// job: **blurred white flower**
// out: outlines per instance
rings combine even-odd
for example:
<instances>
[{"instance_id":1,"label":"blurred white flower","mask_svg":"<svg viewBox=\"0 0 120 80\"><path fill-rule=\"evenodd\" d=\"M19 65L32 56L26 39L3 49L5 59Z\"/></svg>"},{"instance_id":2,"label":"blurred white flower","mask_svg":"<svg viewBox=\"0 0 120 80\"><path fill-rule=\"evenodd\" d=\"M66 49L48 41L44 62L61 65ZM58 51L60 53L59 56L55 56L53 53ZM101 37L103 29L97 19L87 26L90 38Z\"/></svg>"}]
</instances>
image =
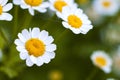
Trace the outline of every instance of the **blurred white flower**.
<instances>
[{"instance_id":1,"label":"blurred white flower","mask_svg":"<svg viewBox=\"0 0 120 80\"><path fill-rule=\"evenodd\" d=\"M34 12L34 10L36 10L41 13L45 13L46 12L48 7L49 7L49 3L48 2L44 2L44 0L13 0L13 3L17 5L21 5L19 6L23 9L28 9L29 13L32 15L36 14Z\"/></svg>"},{"instance_id":2,"label":"blurred white flower","mask_svg":"<svg viewBox=\"0 0 120 80\"><path fill-rule=\"evenodd\" d=\"M118 0L94 0L93 4L93 8L94 8L96 12L102 15L113 15L117 12L118 12L119 7L119 3Z\"/></svg>"},{"instance_id":3,"label":"blurred white flower","mask_svg":"<svg viewBox=\"0 0 120 80\"><path fill-rule=\"evenodd\" d=\"M27 59L26 60L27 67L28 66L32 66L33 64L37 64L35 65L40 66L44 64L42 63L49 63L51 59L53 59L55 57L55 53L54 52L56 49L56 45L51 43L54 41L54 40L52 36L49 36L48 32L44 30L40 31L39 28L34 28L31 30L30 28L29 31L25 29L21 31L23 32L18 34L19 39L17 39L15 40L15 44L18 46L16 47L17 49L20 53L20 58L23 60Z\"/></svg>"},{"instance_id":4,"label":"blurred white flower","mask_svg":"<svg viewBox=\"0 0 120 80\"><path fill-rule=\"evenodd\" d=\"M109 79L105 79L108 80L117 80L113 78L107 78Z\"/></svg>"},{"instance_id":5,"label":"blurred white flower","mask_svg":"<svg viewBox=\"0 0 120 80\"><path fill-rule=\"evenodd\" d=\"M110 73L111 71L112 62L111 58L107 55L108 54L103 51L94 51L92 55L91 54L91 59L93 63L93 64L101 69L106 73Z\"/></svg>"},{"instance_id":6,"label":"blurred white flower","mask_svg":"<svg viewBox=\"0 0 120 80\"><path fill-rule=\"evenodd\" d=\"M72 8L77 8L77 4L73 1L75 0L49 0L50 4L50 9L56 12L56 15L59 17L58 13L59 15L62 11L63 7L68 6Z\"/></svg>"},{"instance_id":7,"label":"blurred white flower","mask_svg":"<svg viewBox=\"0 0 120 80\"><path fill-rule=\"evenodd\" d=\"M120 32L120 28L119 24L115 23L117 24L110 24L107 26L102 30L101 31L101 38L105 44L108 43L106 44L112 45L116 45L120 43L120 37L119 36Z\"/></svg>"},{"instance_id":8,"label":"blurred white flower","mask_svg":"<svg viewBox=\"0 0 120 80\"><path fill-rule=\"evenodd\" d=\"M118 47L113 53L113 72L119 76L120 74L120 46L118 46Z\"/></svg>"},{"instance_id":9,"label":"blurred white flower","mask_svg":"<svg viewBox=\"0 0 120 80\"><path fill-rule=\"evenodd\" d=\"M8 3L7 4L8 0L0 0L0 20L2 20L11 21L13 17L12 16L11 14L7 13L7 12L13 8L13 4L12 3Z\"/></svg>"},{"instance_id":10,"label":"blurred white flower","mask_svg":"<svg viewBox=\"0 0 120 80\"><path fill-rule=\"evenodd\" d=\"M91 29L94 27L91 25L91 21L88 19L87 15L85 15L81 9L77 8L71 8L67 6L65 7L64 7L61 14L59 14L59 17L63 19L64 21L62 23L64 27L69 29L72 30L73 33L78 34L80 33L85 34Z\"/></svg>"}]
</instances>

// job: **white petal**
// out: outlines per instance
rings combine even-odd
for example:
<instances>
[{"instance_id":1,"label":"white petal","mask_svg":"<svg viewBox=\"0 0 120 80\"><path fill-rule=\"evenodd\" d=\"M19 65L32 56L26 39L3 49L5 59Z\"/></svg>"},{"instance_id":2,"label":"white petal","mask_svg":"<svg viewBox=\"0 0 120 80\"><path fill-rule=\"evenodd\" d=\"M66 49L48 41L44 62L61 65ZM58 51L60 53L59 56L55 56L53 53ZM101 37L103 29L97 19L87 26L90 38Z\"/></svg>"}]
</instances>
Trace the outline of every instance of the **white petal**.
<instances>
[{"instance_id":1,"label":"white petal","mask_svg":"<svg viewBox=\"0 0 120 80\"><path fill-rule=\"evenodd\" d=\"M26 61L26 65L29 67L33 66L34 63L33 63L29 57L28 57Z\"/></svg>"},{"instance_id":2,"label":"white petal","mask_svg":"<svg viewBox=\"0 0 120 80\"><path fill-rule=\"evenodd\" d=\"M50 36L48 37L44 40L45 45L46 44L47 45L51 44L54 40L52 36Z\"/></svg>"},{"instance_id":3,"label":"white petal","mask_svg":"<svg viewBox=\"0 0 120 80\"><path fill-rule=\"evenodd\" d=\"M12 3L9 3L3 7L3 11L6 11L4 12L11 10L13 6Z\"/></svg>"},{"instance_id":4,"label":"white petal","mask_svg":"<svg viewBox=\"0 0 120 80\"><path fill-rule=\"evenodd\" d=\"M110 73L111 71L111 67L107 66L108 67L102 68L105 73Z\"/></svg>"},{"instance_id":5,"label":"white petal","mask_svg":"<svg viewBox=\"0 0 120 80\"><path fill-rule=\"evenodd\" d=\"M81 15L79 14L83 13L83 10L79 8L79 10L78 8L75 12L76 15Z\"/></svg>"},{"instance_id":6,"label":"white petal","mask_svg":"<svg viewBox=\"0 0 120 80\"><path fill-rule=\"evenodd\" d=\"M23 29L25 30L22 30L22 34L24 37L25 38L27 39L25 40L29 40L31 38L30 34L27 29Z\"/></svg>"},{"instance_id":7,"label":"white petal","mask_svg":"<svg viewBox=\"0 0 120 80\"><path fill-rule=\"evenodd\" d=\"M21 2L21 0L13 0L13 3L17 5L19 5Z\"/></svg>"},{"instance_id":8,"label":"white petal","mask_svg":"<svg viewBox=\"0 0 120 80\"><path fill-rule=\"evenodd\" d=\"M14 43L19 46L24 46L24 43L18 39L16 39Z\"/></svg>"},{"instance_id":9,"label":"white petal","mask_svg":"<svg viewBox=\"0 0 120 80\"><path fill-rule=\"evenodd\" d=\"M20 6L22 9L26 9L30 7L30 6L27 5L23 3L21 3Z\"/></svg>"},{"instance_id":10,"label":"white petal","mask_svg":"<svg viewBox=\"0 0 120 80\"><path fill-rule=\"evenodd\" d=\"M31 15L34 16L34 10L31 8L28 9L28 10Z\"/></svg>"},{"instance_id":11,"label":"white petal","mask_svg":"<svg viewBox=\"0 0 120 80\"><path fill-rule=\"evenodd\" d=\"M36 59L38 60L37 61L36 65L39 66L43 65L43 61L41 57L40 57Z\"/></svg>"},{"instance_id":12,"label":"white petal","mask_svg":"<svg viewBox=\"0 0 120 80\"><path fill-rule=\"evenodd\" d=\"M68 23L63 21L62 23L65 28L69 28L69 24Z\"/></svg>"},{"instance_id":13,"label":"white petal","mask_svg":"<svg viewBox=\"0 0 120 80\"><path fill-rule=\"evenodd\" d=\"M55 53L53 52L47 52L47 56L48 54L50 58L51 59L55 58Z\"/></svg>"},{"instance_id":14,"label":"white petal","mask_svg":"<svg viewBox=\"0 0 120 80\"><path fill-rule=\"evenodd\" d=\"M2 13L1 17L0 15L0 20L4 20L11 21L13 17L12 16L11 14L7 13Z\"/></svg>"},{"instance_id":15,"label":"white petal","mask_svg":"<svg viewBox=\"0 0 120 80\"><path fill-rule=\"evenodd\" d=\"M43 2L40 6L41 8L45 8L49 7L49 3L47 2Z\"/></svg>"},{"instance_id":16,"label":"white petal","mask_svg":"<svg viewBox=\"0 0 120 80\"><path fill-rule=\"evenodd\" d=\"M37 58L32 55L31 54L30 58L33 63L37 63Z\"/></svg>"},{"instance_id":17,"label":"white petal","mask_svg":"<svg viewBox=\"0 0 120 80\"><path fill-rule=\"evenodd\" d=\"M39 38L40 30L39 28L33 28L32 33L32 38Z\"/></svg>"},{"instance_id":18,"label":"white petal","mask_svg":"<svg viewBox=\"0 0 120 80\"><path fill-rule=\"evenodd\" d=\"M63 16L60 12L56 12L56 14L58 18L62 18Z\"/></svg>"},{"instance_id":19,"label":"white petal","mask_svg":"<svg viewBox=\"0 0 120 80\"><path fill-rule=\"evenodd\" d=\"M26 38L20 33L19 32L18 36L20 40L24 43L26 42Z\"/></svg>"},{"instance_id":20,"label":"white petal","mask_svg":"<svg viewBox=\"0 0 120 80\"><path fill-rule=\"evenodd\" d=\"M0 4L1 4L3 0L0 0Z\"/></svg>"},{"instance_id":21,"label":"white petal","mask_svg":"<svg viewBox=\"0 0 120 80\"><path fill-rule=\"evenodd\" d=\"M79 29L83 32L80 33L86 34L90 29L92 29L93 26L91 25L84 25Z\"/></svg>"},{"instance_id":22,"label":"white petal","mask_svg":"<svg viewBox=\"0 0 120 80\"><path fill-rule=\"evenodd\" d=\"M51 44L46 46L46 51L51 52L55 51L56 49L56 45L55 44Z\"/></svg>"},{"instance_id":23,"label":"white petal","mask_svg":"<svg viewBox=\"0 0 120 80\"><path fill-rule=\"evenodd\" d=\"M73 33L77 34L81 33L80 29L78 27L78 29L70 27L70 31L71 29Z\"/></svg>"},{"instance_id":24,"label":"white petal","mask_svg":"<svg viewBox=\"0 0 120 80\"><path fill-rule=\"evenodd\" d=\"M9 1L7 0L2 0L2 1L1 5L3 6Z\"/></svg>"},{"instance_id":25,"label":"white petal","mask_svg":"<svg viewBox=\"0 0 120 80\"><path fill-rule=\"evenodd\" d=\"M46 52L42 57L43 62L45 63L49 63L50 62L50 58L48 54Z\"/></svg>"},{"instance_id":26,"label":"white petal","mask_svg":"<svg viewBox=\"0 0 120 80\"><path fill-rule=\"evenodd\" d=\"M46 9L42 8L44 9L41 8L39 9L35 9L41 13L44 13L48 10Z\"/></svg>"},{"instance_id":27,"label":"white petal","mask_svg":"<svg viewBox=\"0 0 120 80\"><path fill-rule=\"evenodd\" d=\"M43 29L40 33L39 37L40 41L42 38L43 42L48 36L48 32L44 30Z\"/></svg>"},{"instance_id":28,"label":"white petal","mask_svg":"<svg viewBox=\"0 0 120 80\"><path fill-rule=\"evenodd\" d=\"M28 53L26 52L22 52L19 54L21 59L24 60L28 57Z\"/></svg>"},{"instance_id":29,"label":"white petal","mask_svg":"<svg viewBox=\"0 0 120 80\"><path fill-rule=\"evenodd\" d=\"M20 52L27 52L25 48L23 47L25 46L17 46L16 49Z\"/></svg>"}]
</instances>

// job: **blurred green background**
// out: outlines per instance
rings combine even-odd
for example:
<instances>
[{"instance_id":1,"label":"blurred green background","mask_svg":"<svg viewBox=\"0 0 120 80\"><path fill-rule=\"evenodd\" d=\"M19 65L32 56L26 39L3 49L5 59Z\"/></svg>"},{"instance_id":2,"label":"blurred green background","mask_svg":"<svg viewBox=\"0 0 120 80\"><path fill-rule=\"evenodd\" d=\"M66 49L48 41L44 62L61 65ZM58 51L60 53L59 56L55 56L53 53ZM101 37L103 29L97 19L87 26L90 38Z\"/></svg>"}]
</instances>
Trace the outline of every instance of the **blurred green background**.
<instances>
[{"instance_id":1,"label":"blurred green background","mask_svg":"<svg viewBox=\"0 0 120 80\"><path fill-rule=\"evenodd\" d=\"M93 13L91 8L93 0L76 0L76 2L79 6L79 8L83 9L84 13L88 15L89 19L92 21L93 29L89 31L86 35L80 34L77 35L73 33L68 29L64 28L61 23L62 20L58 18L57 17L54 13L49 10L45 13L44 14L38 13L36 10L36 14L35 16L31 16L28 12L28 10L23 10L18 6L14 6L12 10L9 12L14 16L13 20L9 22L5 21L0 21L0 47L3 52L3 56L1 61L0 59L0 80L105 80L108 78L115 78L115 80L120 80L120 74L116 73L113 68L112 72L108 74L106 74L100 69L94 66L90 59L90 57L93 52L94 51L99 50L103 50L107 52L112 57L114 53L117 49L120 43L120 35L119 37L120 31L120 10L113 16L100 16L95 17L95 15L90 15ZM13 41L17 38L17 34L22 31L21 30L30 28L34 28L32 27L38 27L42 30L47 30L51 36L52 35L54 38L54 42L57 46L57 50L55 51L56 55L57 56L53 59L52 59L50 63L42 65L43 66L39 67L35 65L32 67L27 67L24 60L23 62L19 57L19 53L16 49L16 47ZM92 79L88 79L89 76Z\"/></svg>"}]
</instances>

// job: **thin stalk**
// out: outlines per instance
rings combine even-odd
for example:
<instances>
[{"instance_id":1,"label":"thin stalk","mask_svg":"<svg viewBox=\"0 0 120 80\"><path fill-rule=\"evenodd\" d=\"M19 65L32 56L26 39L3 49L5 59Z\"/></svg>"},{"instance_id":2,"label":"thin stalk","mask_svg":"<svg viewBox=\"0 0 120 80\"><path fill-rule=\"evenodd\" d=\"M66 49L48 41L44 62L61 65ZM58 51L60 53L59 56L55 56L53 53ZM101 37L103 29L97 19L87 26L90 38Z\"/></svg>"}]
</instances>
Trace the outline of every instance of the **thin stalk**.
<instances>
[{"instance_id":1,"label":"thin stalk","mask_svg":"<svg viewBox=\"0 0 120 80\"><path fill-rule=\"evenodd\" d=\"M89 75L86 80L93 80L93 79L97 73L98 72L98 68L95 67Z\"/></svg>"}]
</instances>

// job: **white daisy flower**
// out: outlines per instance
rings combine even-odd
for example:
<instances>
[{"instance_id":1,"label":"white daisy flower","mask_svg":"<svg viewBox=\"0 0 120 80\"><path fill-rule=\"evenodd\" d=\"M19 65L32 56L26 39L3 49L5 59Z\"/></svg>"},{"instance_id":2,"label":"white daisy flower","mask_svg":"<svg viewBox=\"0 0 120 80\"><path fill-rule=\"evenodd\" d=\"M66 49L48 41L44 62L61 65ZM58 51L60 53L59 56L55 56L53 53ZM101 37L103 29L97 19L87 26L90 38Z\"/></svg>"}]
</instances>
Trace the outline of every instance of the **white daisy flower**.
<instances>
[{"instance_id":1,"label":"white daisy flower","mask_svg":"<svg viewBox=\"0 0 120 80\"><path fill-rule=\"evenodd\" d=\"M13 17L12 16L11 14L7 13L8 11L12 9L13 6L12 3L8 3L7 4L8 0L0 0L0 20L2 20L11 21Z\"/></svg>"},{"instance_id":2,"label":"white daisy flower","mask_svg":"<svg viewBox=\"0 0 120 80\"><path fill-rule=\"evenodd\" d=\"M107 15L113 15L117 12L118 12L119 7L119 3L118 0L94 0L93 5L93 7L98 14Z\"/></svg>"},{"instance_id":3,"label":"white daisy flower","mask_svg":"<svg viewBox=\"0 0 120 80\"><path fill-rule=\"evenodd\" d=\"M64 7L61 14L59 14L60 18L62 18L64 21L62 23L64 27L69 29L73 31L73 33L78 34L80 33L85 34L91 29L94 27L91 25L91 22L88 18L83 12L81 9L77 8L71 8L67 6L65 7Z\"/></svg>"},{"instance_id":4,"label":"white daisy flower","mask_svg":"<svg viewBox=\"0 0 120 80\"><path fill-rule=\"evenodd\" d=\"M107 78L109 79L105 79L108 80L117 80L113 78Z\"/></svg>"},{"instance_id":5,"label":"white daisy flower","mask_svg":"<svg viewBox=\"0 0 120 80\"><path fill-rule=\"evenodd\" d=\"M68 6L72 8L77 8L77 4L73 1L75 0L49 0L50 4L50 9L56 12L56 15L59 17L58 13L59 15L62 11L63 7Z\"/></svg>"},{"instance_id":6,"label":"white daisy flower","mask_svg":"<svg viewBox=\"0 0 120 80\"><path fill-rule=\"evenodd\" d=\"M94 65L98 67L104 71L106 73L110 73L111 71L112 62L111 58L107 55L108 54L103 51L96 51L92 53L94 54L91 55L91 59Z\"/></svg>"},{"instance_id":7,"label":"white daisy flower","mask_svg":"<svg viewBox=\"0 0 120 80\"><path fill-rule=\"evenodd\" d=\"M31 30L30 28L29 31L25 29L21 31L23 32L18 34L19 39L17 39L15 40L15 44L18 46L16 47L17 49L20 53L20 58L23 60L27 59L26 60L27 67L28 66L32 66L33 64L37 64L35 65L40 66L44 64L42 63L49 63L51 59L53 59L55 57L55 53L54 52L56 49L56 45L51 43L54 41L54 40L52 36L49 36L48 32L44 30L40 31L39 28L34 28Z\"/></svg>"},{"instance_id":8,"label":"white daisy flower","mask_svg":"<svg viewBox=\"0 0 120 80\"><path fill-rule=\"evenodd\" d=\"M49 7L49 3L48 2L44 2L44 0L13 0L13 3L17 5L21 5L19 6L23 9L28 9L29 13L32 15L36 14L34 12L34 10L36 10L41 13L45 13L46 12L48 7Z\"/></svg>"}]
</instances>

